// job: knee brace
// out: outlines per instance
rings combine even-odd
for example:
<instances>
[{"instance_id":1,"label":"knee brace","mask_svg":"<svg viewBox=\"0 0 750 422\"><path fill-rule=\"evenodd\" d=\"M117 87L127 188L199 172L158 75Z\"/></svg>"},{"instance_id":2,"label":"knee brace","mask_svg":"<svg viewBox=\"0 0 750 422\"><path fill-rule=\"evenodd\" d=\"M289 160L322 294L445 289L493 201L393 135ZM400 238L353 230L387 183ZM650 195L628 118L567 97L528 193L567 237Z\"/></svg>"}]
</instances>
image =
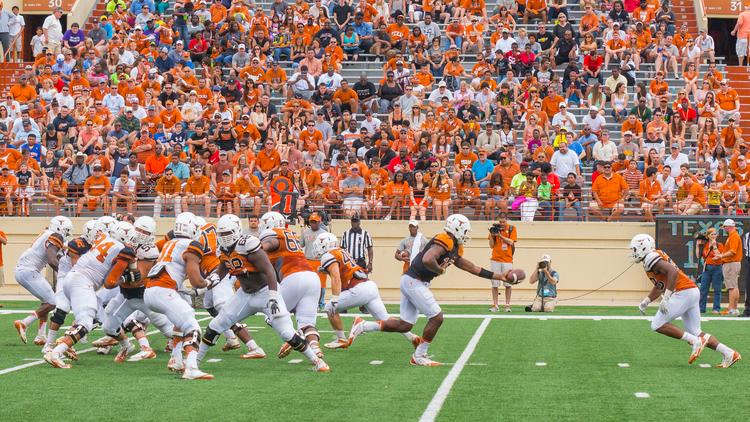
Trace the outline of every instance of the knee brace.
<instances>
[{"instance_id":1,"label":"knee brace","mask_svg":"<svg viewBox=\"0 0 750 422\"><path fill-rule=\"evenodd\" d=\"M291 345L293 349L299 352L303 352L307 349L308 345L305 339L300 336L300 335L295 333L293 337L289 340L286 342Z\"/></svg>"},{"instance_id":2,"label":"knee brace","mask_svg":"<svg viewBox=\"0 0 750 422\"><path fill-rule=\"evenodd\" d=\"M201 339L200 332L196 330L194 330L187 333L183 338L183 346L186 347L190 346L191 347L197 349L199 345Z\"/></svg>"},{"instance_id":3,"label":"knee brace","mask_svg":"<svg viewBox=\"0 0 750 422\"><path fill-rule=\"evenodd\" d=\"M84 326L78 324L74 324L70 329L65 332L65 335L69 337L73 342L75 344L89 332Z\"/></svg>"},{"instance_id":4,"label":"knee brace","mask_svg":"<svg viewBox=\"0 0 750 422\"><path fill-rule=\"evenodd\" d=\"M235 335L239 335L239 332L247 328L247 325L245 323L241 322L237 323L236 323L230 327L230 328Z\"/></svg>"},{"instance_id":5,"label":"knee brace","mask_svg":"<svg viewBox=\"0 0 750 422\"><path fill-rule=\"evenodd\" d=\"M140 331L145 331L145 326L141 323L135 320L132 320L126 324L123 325L122 328L125 332L130 332L134 334Z\"/></svg>"},{"instance_id":6,"label":"knee brace","mask_svg":"<svg viewBox=\"0 0 750 422\"><path fill-rule=\"evenodd\" d=\"M214 330L209 326L206 330L205 334L203 335L202 342L207 345L212 346L216 344L216 342L220 335L220 333Z\"/></svg>"},{"instance_id":7,"label":"knee brace","mask_svg":"<svg viewBox=\"0 0 750 422\"><path fill-rule=\"evenodd\" d=\"M209 307L211 308L207 308L206 310L209 314L211 316L214 318L216 318L219 312L217 311L215 307Z\"/></svg>"},{"instance_id":8,"label":"knee brace","mask_svg":"<svg viewBox=\"0 0 750 422\"><path fill-rule=\"evenodd\" d=\"M306 326L301 329L302 333L303 333L305 338L306 338L311 335L316 337L316 341L317 340L321 339L317 330L314 326Z\"/></svg>"},{"instance_id":9,"label":"knee brace","mask_svg":"<svg viewBox=\"0 0 750 422\"><path fill-rule=\"evenodd\" d=\"M62 310L58 309L56 309L52 317L50 318L51 322L52 322L60 326L64 325L65 320L68 313Z\"/></svg>"}]
</instances>

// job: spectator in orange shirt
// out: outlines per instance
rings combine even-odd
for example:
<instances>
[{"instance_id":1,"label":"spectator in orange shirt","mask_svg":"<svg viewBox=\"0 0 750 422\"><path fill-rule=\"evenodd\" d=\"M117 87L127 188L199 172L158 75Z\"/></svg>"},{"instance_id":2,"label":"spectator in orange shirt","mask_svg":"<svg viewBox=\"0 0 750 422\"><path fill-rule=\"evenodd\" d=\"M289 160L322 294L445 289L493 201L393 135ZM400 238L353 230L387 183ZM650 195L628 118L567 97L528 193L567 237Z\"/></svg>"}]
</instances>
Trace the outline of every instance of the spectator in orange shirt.
<instances>
[{"instance_id":1,"label":"spectator in orange shirt","mask_svg":"<svg viewBox=\"0 0 750 422\"><path fill-rule=\"evenodd\" d=\"M46 199L53 205L56 215L59 215L61 207L67 202L67 192L68 182L63 177L63 172L61 168L55 169L53 177L49 181L46 195Z\"/></svg>"},{"instance_id":2,"label":"spectator in orange shirt","mask_svg":"<svg viewBox=\"0 0 750 422\"><path fill-rule=\"evenodd\" d=\"M13 198L18 185L18 180L14 175L10 173L10 169L4 163L0 175L0 191L5 203L5 215L9 216L13 216Z\"/></svg>"},{"instance_id":3,"label":"spectator in orange shirt","mask_svg":"<svg viewBox=\"0 0 750 422\"><path fill-rule=\"evenodd\" d=\"M716 101L719 105L719 111L718 109L720 123L724 121L730 117L734 117L735 119L739 119L739 109L740 105L739 96L736 90L728 87L728 81L725 79L720 82L720 90L716 94Z\"/></svg>"},{"instance_id":4,"label":"spectator in orange shirt","mask_svg":"<svg viewBox=\"0 0 750 422\"><path fill-rule=\"evenodd\" d=\"M404 23L404 14L400 11L396 11L396 22L389 25L388 24L387 31L391 38L390 43L392 49L400 50L402 54L404 53L408 43L409 29Z\"/></svg>"},{"instance_id":5,"label":"spectator in orange shirt","mask_svg":"<svg viewBox=\"0 0 750 422\"><path fill-rule=\"evenodd\" d=\"M681 190L687 191L687 196L675 204L675 214L682 215L691 215L700 214L706 205L706 198L707 200L705 189L700 184L695 182L694 178L688 173L687 177L683 177L683 185Z\"/></svg>"},{"instance_id":6,"label":"spectator in orange shirt","mask_svg":"<svg viewBox=\"0 0 750 422\"><path fill-rule=\"evenodd\" d=\"M262 200L260 189L260 182L248 166L242 166L239 174L235 182L238 194L238 202L237 213L241 213L242 208L252 208L253 214L260 215Z\"/></svg>"},{"instance_id":7,"label":"spectator in orange shirt","mask_svg":"<svg viewBox=\"0 0 750 422\"><path fill-rule=\"evenodd\" d=\"M335 91L332 98L334 103L343 111L348 109L353 114L358 112L359 99L357 93L351 88L346 80L341 80L341 87Z\"/></svg>"},{"instance_id":8,"label":"spectator in orange shirt","mask_svg":"<svg viewBox=\"0 0 750 422\"><path fill-rule=\"evenodd\" d=\"M384 218L384 220L390 220L393 216L397 219L401 219L404 206L407 205L409 198L410 200L411 189L408 183L405 179L405 175L402 171L398 171L393 175L393 180L386 185L384 195L384 202L386 205L390 205L390 211Z\"/></svg>"},{"instance_id":9,"label":"spectator in orange shirt","mask_svg":"<svg viewBox=\"0 0 750 422\"><path fill-rule=\"evenodd\" d=\"M530 19L540 19L543 24L547 22L547 0L525 0L525 8L524 12L523 19L524 24L528 24Z\"/></svg>"},{"instance_id":10,"label":"spectator in orange shirt","mask_svg":"<svg viewBox=\"0 0 750 422\"><path fill-rule=\"evenodd\" d=\"M607 162L602 165L603 171L596 179L592 185L592 194L593 200L590 204L590 211L593 216L606 221L617 221L624 210L623 198L628 197L628 186L623 177L619 174L613 172L611 163ZM604 215L603 211L607 211L609 215Z\"/></svg>"},{"instance_id":11,"label":"spectator in orange shirt","mask_svg":"<svg viewBox=\"0 0 750 422\"><path fill-rule=\"evenodd\" d=\"M93 168L93 174L86 179L83 188L83 196L78 200L77 209L78 216L86 205L90 211L94 211L98 205L102 205L103 213L106 214L109 212L109 195L111 188L111 184L108 177L103 174L101 165L96 164Z\"/></svg>"},{"instance_id":12,"label":"spectator in orange shirt","mask_svg":"<svg viewBox=\"0 0 750 422\"><path fill-rule=\"evenodd\" d=\"M154 201L154 218L160 218L163 204L169 205L172 204L174 208L175 217L181 213L182 199L180 195L181 191L181 182L174 174L173 170L170 168L164 171L163 176L158 179L155 190L157 196Z\"/></svg>"},{"instance_id":13,"label":"spectator in orange shirt","mask_svg":"<svg viewBox=\"0 0 750 422\"><path fill-rule=\"evenodd\" d=\"M155 154L147 158L145 164L146 173L148 180L154 181L160 178L169 164L169 158L164 155L164 146L158 143L155 147Z\"/></svg>"},{"instance_id":14,"label":"spectator in orange shirt","mask_svg":"<svg viewBox=\"0 0 750 422\"><path fill-rule=\"evenodd\" d=\"M279 168L281 162L281 158L278 151L276 150L274 141L269 139L265 143L265 147L257 154L256 163L256 175L259 179L264 180L268 177L271 172Z\"/></svg>"},{"instance_id":15,"label":"spectator in orange shirt","mask_svg":"<svg viewBox=\"0 0 750 422\"><path fill-rule=\"evenodd\" d=\"M185 211L190 211L190 205L195 204L203 204L204 208L204 215L210 215L210 201L211 197L210 194L211 182L209 177L204 174L204 167L197 166L192 169L192 175L188 179L184 187L184 194L182 197L182 209Z\"/></svg>"},{"instance_id":16,"label":"spectator in orange shirt","mask_svg":"<svg viewBox=\"0 0 750 422\"><path fill-rule=\"evenodd\" d=\"M24 74L19 77L19 84L13 85L10 89L10 93L15 101L17 101L22 104L27 103L34 100L37 96L36 89L32 86L28 84L28 76Z\"/></svg>"},{"instance_id":17,"label":"spectator in orange shirt","mask_svg":"<svg viewBox=\"0 0 750 422\"><path fill-rule=\"evenodd\" d=\"M216 216L219 217L223 215L222 210L225 207L228 214L233 214L238 208L238 190L236 184L232 182L232 173L228 170L222 171L222 177L221 182L217 183L216 190L217 203L216 206Z\"/></svg>"}]
</instances>

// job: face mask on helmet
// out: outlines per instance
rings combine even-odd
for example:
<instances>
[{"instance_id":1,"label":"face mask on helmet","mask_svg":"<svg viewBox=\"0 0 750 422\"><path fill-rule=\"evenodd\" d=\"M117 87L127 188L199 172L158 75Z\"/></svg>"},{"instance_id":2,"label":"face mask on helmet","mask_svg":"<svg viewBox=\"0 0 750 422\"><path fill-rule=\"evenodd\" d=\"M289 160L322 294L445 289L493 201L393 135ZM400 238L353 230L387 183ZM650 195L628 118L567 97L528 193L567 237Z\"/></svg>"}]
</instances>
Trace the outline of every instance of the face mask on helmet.
<instances>
[{"instance_id":1,"label":"face mask on helmet","mask_svg":"<svg viewBox=\"0 0 750 422\"><path fill-rule=\"evenodd\" d=\"M234 246L241 236L242 229L240 219L234 215L228 214L223 216L218 220L217 224L218 242L221 247L226 249Z\"/></svg>"},{"instance_id":2,"label":"face mask on helmet","mask_svg":"<svg viewBox=\"0 0 750 422\"><path fill-rule=\"evenodd\" d=\"M156 231L156 223L153 218L146 216L137 218L133 225L135 229L135 242L140 245L146 244L150 244L154 243L155 239Z\"/></svg>"}]
</instances>

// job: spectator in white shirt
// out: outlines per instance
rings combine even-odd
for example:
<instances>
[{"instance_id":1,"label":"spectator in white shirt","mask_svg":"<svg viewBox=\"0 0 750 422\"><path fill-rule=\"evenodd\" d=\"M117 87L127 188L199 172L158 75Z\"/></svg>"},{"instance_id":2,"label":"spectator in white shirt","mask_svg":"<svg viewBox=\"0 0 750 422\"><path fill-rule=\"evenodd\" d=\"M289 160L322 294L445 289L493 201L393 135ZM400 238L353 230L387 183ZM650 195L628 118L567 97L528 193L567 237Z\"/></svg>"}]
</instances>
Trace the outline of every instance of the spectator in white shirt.
<instances>
[{"instance_id":1,"label":"spectator in white shirt","mask_svg":"<svg viewBox=\"0 0 750 422\"><path fill-rule=\"evenodd\" d=\"M610 140L608 131L603 131L599 139L594 146L593 151L593 156L595 160L600 161L610 162L614 161L617 157L618 153L616 145Z\"/></svg>"},{"instance_id":2,"label":"spectator in white shirt","mask_svg":"<svg viewBox=\"0 0 750 422\"><path fill-rule=\"evenodd\" d=\"M584 126L588 125L594 133L600 133L606 122L605 118L599 113L599 109L595 106L591 106L589 109L589 114L583 117L582 122Z\"/></svg>"},{"instance_id":3,"label":"spectator in white shirt","mask_svg":"<svg viewBox=\"0 0 750 422\"><path fill-rule=\"evenodd\" d=\"M663 165L661 172L657 176L656 180L660 184L661 188L662 194L666 198L670 198L675 189L676 185L674 177L671 176L671 167L668 165ZM679 170L679 166L677 169Z\"/></svg>"},{"instance_id":4,"label":"spectator in white shirt","mask_svg":"<svg viewBox=\"0 0 750 422\"><path fill-rule=\"evenodd\" d=\"M516 43L516 40L510 36L509 30L507 28L503 28L501 38L496 41L495 47L495 51L497 55L498 51L504 55L506 53L511 50L512 44Z\"/></svg>"},{"instance_id":5,"label":"spectator in white shirt","mask_svg":"<svg viewBox=\"0 0 750 422\"><path fill-rule=\"evenodd\" d=\"M567 178L567 174L574 173L580 177L580 162L579 158L575 152L569 150L566 141L561 141L559 145L559 149L554 153L550 161L554 172L561 180Z\"/></svg>"},{"instance_id":6,"label":"spectator in white shirt","mask_svg":"<svg viewBox=\"0 0 750 422\"><path fill-rule=\"evenodd\" d=\"M714 40L711 36L707 34L705 29L699 29L699 35L695 41L697 46L700 48L703 58L707 58L709 61L714 61L715 55L715 47Z\"/></svg>"},{"instance_id":7,"label":"spectator in white shirt","mask_svg":"<svg viewBox=\"0 0 750 422\"><path fill-rule=\"evenodd\" d=\"M664 159L664 165L669 165L671 168L671 176L675 178L680 175L680 166L683 164L689 164L688 156L680 151L680 144L676 142L671 144L671 154Z\"/></svg>"},{"instance_id":8,"label":"spectator in white shirt","mask_svg":"<svg viewBox=\"0 0 750 422\"><path fill-rule=\"evenodd\" d=\"M552 121L552 126L557 130L562 127L565 127L567 131L572 133L576 130L578 122L575 116L571 113L567 112L567 104L564 102L559 102L559 112L554 115Z\"/></svg>"}]
</instances>

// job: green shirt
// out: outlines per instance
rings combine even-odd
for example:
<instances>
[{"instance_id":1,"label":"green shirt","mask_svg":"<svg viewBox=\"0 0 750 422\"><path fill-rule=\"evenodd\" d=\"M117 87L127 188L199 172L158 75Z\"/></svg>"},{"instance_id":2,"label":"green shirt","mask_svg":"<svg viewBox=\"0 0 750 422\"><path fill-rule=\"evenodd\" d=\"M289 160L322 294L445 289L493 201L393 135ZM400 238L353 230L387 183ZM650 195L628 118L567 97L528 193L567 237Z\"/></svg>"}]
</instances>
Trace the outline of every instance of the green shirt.
<instances>
[{"instance_id":1,"label":"green shirt","mask_svg":"<svg viewBox=\"0 0 750 422\"><path fill-rule=\"evenodd\" d=\"M552 184L548 182L543 182L545 183L540 184L537 189L537 195L539 200L550 200L551 198Z\"/></svg>"}]
</instances>

